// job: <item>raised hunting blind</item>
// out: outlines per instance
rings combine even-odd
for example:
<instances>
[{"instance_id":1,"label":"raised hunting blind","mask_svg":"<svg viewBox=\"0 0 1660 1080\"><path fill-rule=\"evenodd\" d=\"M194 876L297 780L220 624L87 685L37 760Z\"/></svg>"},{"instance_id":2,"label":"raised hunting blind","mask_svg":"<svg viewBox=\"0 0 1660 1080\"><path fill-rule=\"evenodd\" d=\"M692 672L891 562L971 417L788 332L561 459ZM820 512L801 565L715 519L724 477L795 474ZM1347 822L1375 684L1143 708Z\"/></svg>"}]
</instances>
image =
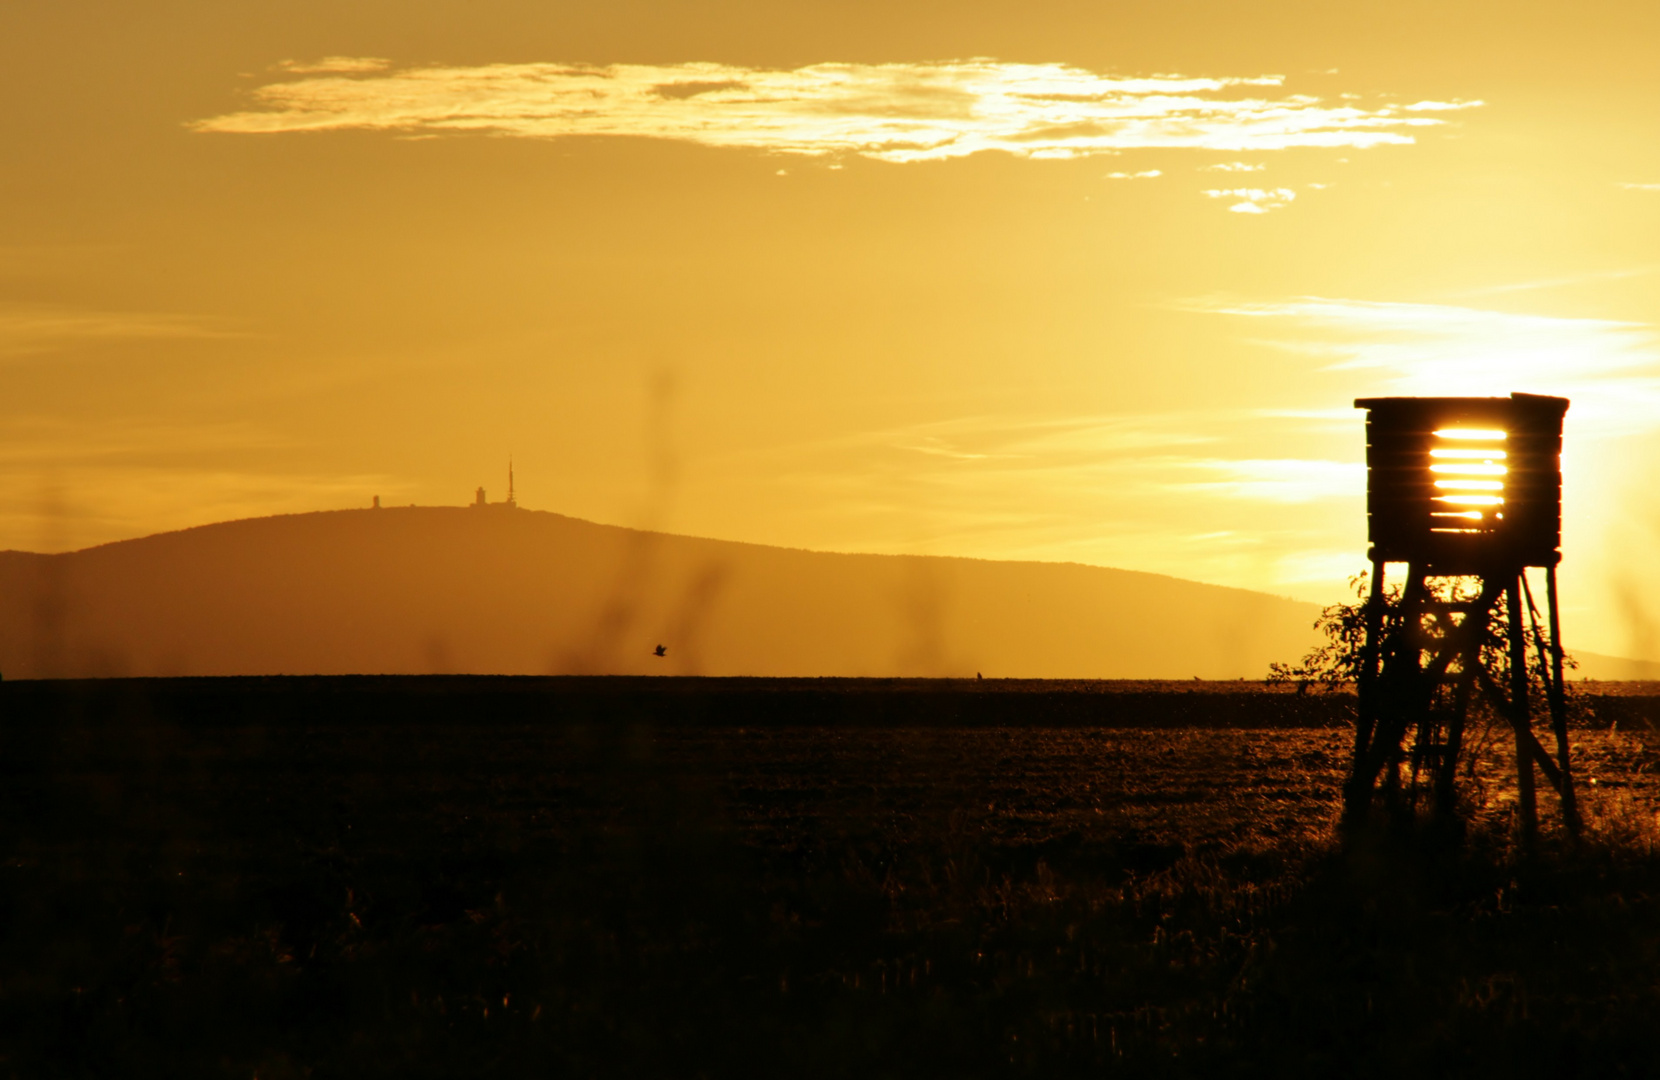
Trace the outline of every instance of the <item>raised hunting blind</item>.
<instances>
[{"instance_id":1,"label":"raised hunting blind","mask_svg":"<svg viewBox=\"0 0 1660 1080\"><path fill-rule=\"evenodd\" d=\"M1351 823L1362 819L1378 796L1397 807L1415 803L1420 792L1429 793L1438 812L1454 810L1456 770L1464 750L1465 723L1475 701L1484 699L1512 730L1516 752L1519 810L1525 836L1536 834L1535 766L1555 788L1569 830L1577 828L1567 732L1556 574L1560 554L1562 426L1568 399L1514 393L1506 398L1365 398L1354 403L1367 411L1368 520L1372 571L1364 615L1353 770L1346 793L1346 814ZM1534 684L1539 685L1552 722L1557 753L1547 754L1532 730ZM1548 635L1542 624L1527 576L1529 567L1545 570ZM1405 578L1386 589L1385 565L1405 563Z\"/></svg>"}]
</instances>

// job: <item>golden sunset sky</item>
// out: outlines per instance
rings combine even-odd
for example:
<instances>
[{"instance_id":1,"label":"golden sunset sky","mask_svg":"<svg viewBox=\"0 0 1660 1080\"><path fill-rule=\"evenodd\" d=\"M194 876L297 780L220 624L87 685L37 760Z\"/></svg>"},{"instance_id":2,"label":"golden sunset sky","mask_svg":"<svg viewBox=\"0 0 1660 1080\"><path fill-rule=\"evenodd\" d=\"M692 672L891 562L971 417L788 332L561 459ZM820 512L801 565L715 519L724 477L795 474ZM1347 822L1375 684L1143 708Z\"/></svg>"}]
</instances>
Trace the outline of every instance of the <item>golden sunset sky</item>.
<instances>
[{"instance_id":1,"label":"golden sunset sky","mask_svg":"<svg viewBox=\"0 0 1660 1080\"><path fill-rule=\"evenodd\" d=\"M496 0L77 2L9 0L0 19L0 549L61 550L237 517L385 503L462 504L481 483L500 499L511 453L522 505L605 522L811 549L1082 561L1332 602L1365 562L1362 395L1538 393L1572 397L1567 424L1564 590L1567 646L1660 660L1660 584L1647 569L1660 547L1660 5L1399 3L562 3Z\"/></svg>"}]
</instances>

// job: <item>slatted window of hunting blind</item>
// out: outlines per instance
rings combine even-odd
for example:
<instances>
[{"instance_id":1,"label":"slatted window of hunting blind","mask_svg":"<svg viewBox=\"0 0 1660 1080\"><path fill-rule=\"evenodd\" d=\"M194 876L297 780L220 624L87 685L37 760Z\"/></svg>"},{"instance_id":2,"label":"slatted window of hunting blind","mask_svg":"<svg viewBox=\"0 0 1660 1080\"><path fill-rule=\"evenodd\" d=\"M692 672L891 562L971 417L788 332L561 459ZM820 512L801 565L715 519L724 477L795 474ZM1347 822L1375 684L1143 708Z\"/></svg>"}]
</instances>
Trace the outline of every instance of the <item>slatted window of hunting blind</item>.
<instances>
[{"instance_id":1,"label":"slatted window of hunting blind","mask_svg":"<svg viewBox=\"0 0 1660 1080\"><path fill-rule=\"evenodd\" d=\"M1507 431L1500 429L1465 427L1452 427L1433 430L1429 453L1433 493L1430 500L1439 506L1430 510L1430 529L1431 533L1464 535L1495 532L1505 521L1505 479L1508 474Z\"/></svg>"},{"instance_id":2,"label":"slatted window of hunting blind","mask_svg":"<svg viewBox=\"0 0 1660 1080\"><path fill-rule=\"evenodd\" d=\"M1356 400L1356 407L1367 409L1368 517L1373 561L1417 562L1451 573L1475 572L1496 566L1551 566L1560 561L1561 425L1569 402L1560 398L1515 393L1507 398L1377 398Z\"/></svg>"}]
</instances>

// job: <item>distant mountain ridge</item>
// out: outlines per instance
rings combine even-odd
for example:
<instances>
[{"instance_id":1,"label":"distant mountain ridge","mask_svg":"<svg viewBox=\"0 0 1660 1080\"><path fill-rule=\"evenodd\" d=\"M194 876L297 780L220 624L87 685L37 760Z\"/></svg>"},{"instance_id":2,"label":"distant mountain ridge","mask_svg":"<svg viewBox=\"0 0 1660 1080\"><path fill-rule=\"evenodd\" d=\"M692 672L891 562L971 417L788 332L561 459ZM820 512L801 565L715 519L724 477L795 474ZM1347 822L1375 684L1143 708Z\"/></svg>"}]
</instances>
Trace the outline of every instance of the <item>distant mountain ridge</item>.
<instances>
[{"instance_id":1,"label":"distant mountain ridge","mask_svg":"<svg viewBox=\"0 0 1660 1080\"><path fill-rule=\"evenodd\" d=\"M542 512L493 506L392 508L322 512L227 522L54 555L0 551L0 672L3 676L420 673L589 673L814 676L956 676L1090 678L1260 678L1272 660L1296 660L1314 642L1315 605L1152 574L1072 564L825 553L639 531Z\"/></svg>"},{"instance_id":2,"label":"distant mountain ridge","mask_svg":"<svg viewBox=\"0 0 1660 1080\"><path fill-rule=\"evenodd\" d=\"M1001 562L941 557L832 554L638 531L548 513L495 507L415 507L325 512L233 521L59 554L0 552L0 672L9 677L112 674L134 675L471 672L774 675L970 675L1040 677L1257 677L1271 660L1296 658L1312 640L1313 605L1156 575L1071 564Z\"/></svg>"}]
</instances>

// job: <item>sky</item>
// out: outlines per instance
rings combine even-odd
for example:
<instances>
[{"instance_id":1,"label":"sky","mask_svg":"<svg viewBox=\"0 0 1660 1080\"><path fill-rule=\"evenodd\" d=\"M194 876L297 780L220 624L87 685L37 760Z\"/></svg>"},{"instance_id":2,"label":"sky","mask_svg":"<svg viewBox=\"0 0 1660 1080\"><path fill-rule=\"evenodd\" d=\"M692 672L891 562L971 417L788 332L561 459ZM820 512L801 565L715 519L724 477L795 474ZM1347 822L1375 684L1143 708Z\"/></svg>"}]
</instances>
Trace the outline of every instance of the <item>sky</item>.
<instances>
[{"instance_id":1,"label":"sky","mask_svg":"<svg viewBox=\"0 0 1660 1080\"><path fill-rule=\"evenodd\" d=\"M1546 393L1568 395L1563 588L1568 647L1660 660L1660 587L1645 570L1660 540L1660 231L1660 8L1645 4L1245 3L558 3L499 0L8 2L0 19L0 548L63 550L225 519L386 503L463 504L480 484L501 499L511 456L520 505L605 522L802 548L1089 562L1333 603L1365 563L1363 395Z\"/></svg>"}]
</instances>

